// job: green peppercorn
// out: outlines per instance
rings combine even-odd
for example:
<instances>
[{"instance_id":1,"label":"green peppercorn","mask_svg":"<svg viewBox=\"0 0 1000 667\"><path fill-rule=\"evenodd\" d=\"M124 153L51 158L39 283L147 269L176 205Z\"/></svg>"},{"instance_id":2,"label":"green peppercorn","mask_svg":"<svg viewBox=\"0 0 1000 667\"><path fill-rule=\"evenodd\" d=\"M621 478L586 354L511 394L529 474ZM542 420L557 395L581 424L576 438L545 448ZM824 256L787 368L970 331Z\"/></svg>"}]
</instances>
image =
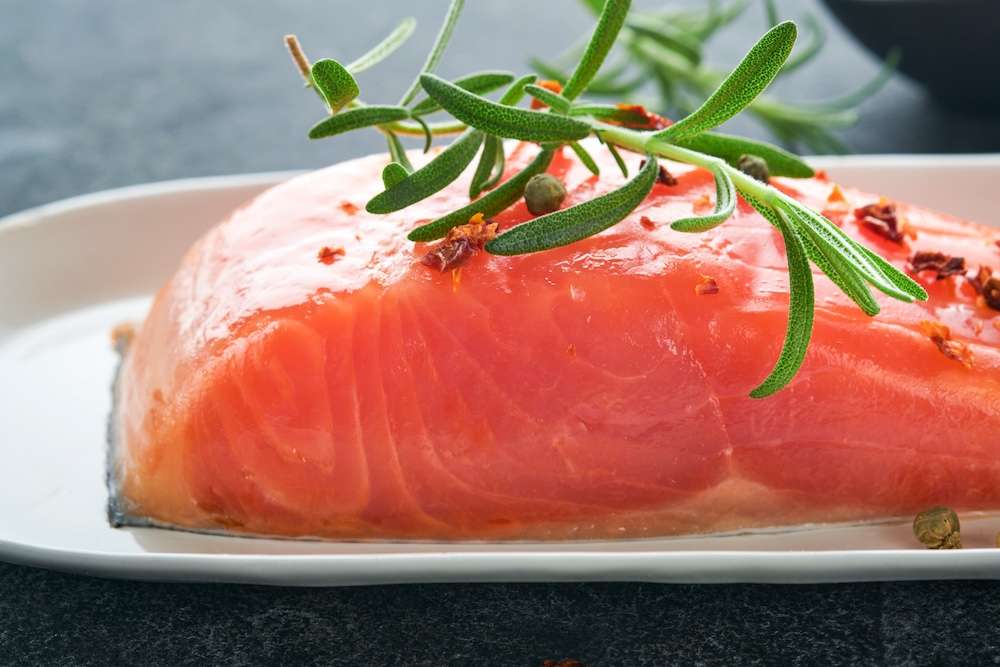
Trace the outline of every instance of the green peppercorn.
<instances>
[{"instance_id":1,"label":"green peppercorn","mask_svg":"<svg viewBox=\"0 0 1000 667\"><path fill-rule=\"evenodd\" d=\"M767 162L763 159L753 155L743 154L737 162L737 167L740 171L757 180L764 183L768 183L770 178Z\"/></svg>"},{"instance_id":2,"label":"green peppercorn","mask_svg":"<svg viewBox=\"0 0 1000 667\"><path fill-rule=\"evenodd\" d=\"M534 175L526 184L524 196L528 210L534 215L542 215L558 210L566 195L566 190L561 181L548 173Z\"/></svg>"},{"instance_id":3,"label":"green peppercorn","mask_svg":"<svg viewBox=\"0 0 1000 667\"><path fill-rule=\"evenodd\" d=\"M938 506L924 511L918 514L913 521L913 531L918 540L930 549L956 549L961 548L960 525L957 514L948 507Z\"/></svg>"}]
</instances>

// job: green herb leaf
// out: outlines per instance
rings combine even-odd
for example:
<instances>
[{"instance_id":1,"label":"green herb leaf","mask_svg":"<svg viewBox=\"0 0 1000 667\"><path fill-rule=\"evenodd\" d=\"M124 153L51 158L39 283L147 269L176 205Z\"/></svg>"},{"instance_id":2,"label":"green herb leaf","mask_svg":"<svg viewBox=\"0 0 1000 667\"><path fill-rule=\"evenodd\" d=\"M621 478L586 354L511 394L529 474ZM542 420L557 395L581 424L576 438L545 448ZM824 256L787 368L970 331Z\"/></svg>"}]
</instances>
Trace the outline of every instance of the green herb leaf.
<instances>
[{"instance_id":1,"label":"green herb leaf","mask_svg":"<svg viewBox=\"0 0 1000 667\"><path fill-rule=\"evenodd\" d=\"M514 80L514 76L511 72L497 71L482 71L458 78L453 83L464 90L477 94L483 94L491 92L509 83ZM426 98L412 108L412 113L416 116L434 113L442 108L433 98Z\"/></svg>"},{"instance_id":2,"label":"green herb leaf","mask_svg":"<svg viewBox=\"0 0 1000 667\"><path fill-rule=\"evenodd\" d=\"M677 27L668 21L655 19L647 15L637 15L629 18L627 26L640 35L653 40L683 57L692 65L697 65L701 60L701 44L697 37Z\"/></svg>"},{"instance_id":3,"label":"green herb leaf","mask_svg":"<svg viewBox=\"0 0 1000 667\"><path fill-rule=\"evenodd\" d=\"M828 246L850 263L867 282L889 296L905 302L913 302L914 296L905 290L898 288L866 254L860 250L861 246L847 235L838 227L810 208L791 198L786 197L781 200L787 209L793 210L803 224L808 225L822 240L822 244Z\"/></svg>"},{"instance_id":4,"label":"green herb leaf","mask_svg":"<svg viewBox=\"0 0 1000 667\"><path fill-rule=\"evenodd\" d=\"M566 84L562 93L565 98L572 100L584 92L591 81L597 73L614 44L617 37L624 23L631 4L631 0L606 0L604 6L584 55Z\"/></svg>"},{"instance_id":5,"label":"green herb leaf","mask_svg":"<svg viewBox=\"0 0 1000 667\"><path fill-rule=\"evenodd\" d=\"M721 166L713 164L710 169L716 183L716 200L714 212L709 215L686 218L674 221L671 225L672 230L683 232L701 232L709 230L721 224L731 217L734 213L737 199L735 187L731 179Z\"/></svg>"},{"instance_id":6,"label":"green herb leaf","mask_svg":"<svg viewBox=\"0 0 1000 667\"><path fill-rule=\"evenodd\" d=\"M424 199L446 187L460 175L475 156L483 139L483 133L469 129L426 165L410 174L406 178L369 200L366 206L368 212L376 214L387 214L402 209Z\"/></svg>"},{"instance_id":7,"label":"green herb leaf","mask_svg":"<svg viewBox=\"0 0 1000 667\"><path fill-rule=\"evenodd\" d=\"M431 72L435 69L450 39L464 4L464 0L452 0L448 11L433 45L424 64L417 77L404 94L399 103L402 107L408 105L419 91L421 75Z\"/></svg>"},{"instance_id":8,"label":"green herb leaf","mask_svg":"<svg viewBox=\"0 0 1000 667\"><path fill-rule=\"evenodd\" d=\"M810 233L806 232L799 235L806 249L808 258L818 267L867 314L873 316L881 309L863 280L852 266L834 253L821 251L822 245L819 239L814 240ZM777 211L747 192L742 192L744 199L766 219L780 229L779 215Z\"/></svg>"},{"instance_id":9,"label":"green herb leaf","mask_svg":"<svg viewBox=\"0 0 1000 667\"><path fill-rule=\"evenodd\" d=\"M927 301L929 296L922 286L876 253L863 245L855 241L854 245L871 261L892 284L916 300Z\"/></svg>"},{"instance_id":10,"label":"green herb leaf","mask_svg":"<svg viewBox=\"0 0 1000 667\"><path fill-rule=\"evenodd\" d=\"M354 61L345 67L348 71L355 74L364 71L377 64L389 56L395 51L409 38L416 26L416 20L411 17L404 19L387 37L374 47Z\"/></svg>"},{"instance_id":11,"label":"green herb leaf","mask_svg":"<svg viewBox=\"0 0 1000 667\"><path fill-rule=\"evenodd\" d=\"M805 248L799 235L788 221L779 215L777 221L785 243L788 265L790 297L786 335L778 361L769 376L756 388L749 395L754 398L763 398L772 394L786 386L796 374L804 360L812 332L814 313L814 289L811 271Z\"/></svg>"},{"instance_id":12,"label":"green herb leaf","mask_svg":"<svg viewBox=\"0 0 1000 667\"><path fill-rule=\"evenodd\" d=\"M611 154L622 174L626 178L628 178L628 169L620 153L617 149L614 144L605 142L605 146Z\"/></svg>"},{"instance_id":13,"label":"green herb leaf","mask_svg":"<svg viewBox=\"0 0 1000 667\"><path fill-rule=\"evenodd\" d=\"M888 53L878 73L870 80L855 91L836 99L806 106L807 110L833 111L850 109L857 106L876 93L889 81L895 72L902 57L901 49L895 48Z\"/></svg>"},{"instance_id":14,"label":"green herb leaf","mask_svg":"<svg viewBox=\"0 0 1000 667\"><path fill-rule=\"evenodd\" d=\"M431 222L414 229L408 236L409 241L426 242L444 237L450 229L458 225L466 224L473 215L480 213L487 217L492 216L506 209L522 197L528 180L535 175L544 172L552 161L555 152L551 149L542 149L532 162L523 170L480 198L461 208Z\"/></svg>"},{"instance_id":15,"label":"green herb leaf","mask_svg":"<svg viewBox=\"0 0 1000 667\"><path fill-rule=\"evenodd\" d=\"M518 104L524 96L524 90L526 86L534 83L537 78L534 74L523 76L514 82L503 95L499 101L500 105L512 106Z\"/></svg>"},{"instance_id":16,"label":"green herb leaf","mask_svg":"<svg viewBox=\"0 0 1000 667\"><path fill-rule=\"evenodd\" d=\"M484 132L501 137L537 142L560 141L575 141L585 137L592 131L589 124L564 116L512 107L496 103L470 93L447 81L431 74L421 76L421 83L429 95L436 100L457 119Z\"/></svg>"},{"instance_id":17,"label":"green herb leaf","mask_svg":"<svg viewBox=\"0 0 1000 667\"><path fill-rule=\"evenodd\" d=\"M329 59L323 59L315 62L311 67L310 76L314 86L327 104L333 115L359 95L360 91L358 86L352 75L339 62Z\"/></svg>"},{"instance_id":18,"label":"green herb leaf","mask_svg":"<svg viewBox=\"0 0 1000 667\"><path fill-rule=\"evenodd\" d=\"M774 176L785 176L799 178L813 177L815 173L811 167L797 156L783 149L768 143L720 133L707 132L677 143L682 147L702 153L718 157L735 167L742 155L753 155L764 159L767 163L770 174Z\"/></svg>"},{"instance_id":19,"label":"green herb leaf","mask_svg":"<svg viewBox=\"0 0 1000 667\"><path fill-rule=\"evenodd\" d=\"M339 134L360 128L380 125L405 119L409 117L409 110L403 107L395 106L381 106L371 105L348 110L329 117L316 124L310 131L308 135L310 139L317 139Z\"/></svg>"},{"instance_id":20,"label":"green herb leaf","mask_svg":"<svg viewBox=\"0 0 1000 667\"><path fill-rule=\"evenodd\" d=\"M385 189L389 189L393 187L406 179L410 172L402 165L396 162L391 162L384 167L381 175Z\"/></svg>"},{"instance_id":21,"label":"green herb leaf","mask_svg":"<svg viewBox=\"0 0 1000 667\"><path fill-rule=\"evenodd\" d=\"M571 102L561 95L542 87L534 85L528 85L523 88L527 94L552 108L555 111L562 114L568 113Z\"/></svg>"},{"instance_id":22,"label":"green herb leaf","mask_svg":"<svg viewBox=\"0 0 1000 667\"><path fill-rule=\"evenodd\" d=\"M569 143L570 147L580 160L587 168L592 173L596 176L600 176L600 170L596 162L583 146L576 142Z\"/></svg>"},{"instance_id":23,"label":"green herb leaf","mask_svg":"<svg viewBox=\"0 0 1000 667\"><path fill-rule=\"evenodd\" d=\"M497 137L490 135L485 138L482 153L475 172L470 183L469 196L471 200L477 198L481 192L496 183L502 176L505 162L503 152L502 140Z\"/></svg>"},{"instance_id":24,"label":"green herb leaf","mask_svg":"<svg viewBox=\"0 0 1000 667\"><path fill-rule=\"evenodd\" d=\"M529 66L545 79L556 81L563 85L568 78L568 74L556 66L538 58L533 58L529 60Z\"/></svg>"},{"instance_id":25,"label":"green herb leaf","mask_svg":"<svg viewBox=\"0 0 1000 667\"><path fill-rule=\"evenodd\" d=\"M745 108L767 87L778 73L794 45L796 34L795 23L785 22L777 25L764 35L710 97L690 115L655 135L659 139L674 142L682 141L718 126Z\"/></svg>"},{"instance_id":26,"label":"green herb leaf","mask_svg":"<svg viewBox=\"0 0 1000 667\"><path fill-rule=\"evenodd\" d=\"M620 222L639 205L651 190L658 174L658 163L655 156L647 155L645 165L633 179L617 190L568 208L553 212L517 226L502 234L486 244L486 251L500 255L514 255L541 251L569 244L598 233Z\"/></svg>"},{"instance_id":27,"label":"green herb leaf","mask_svg":"<svg viewBox=\"0 0 1000 667\"><path fill-rule=\"evenodd\" d=\"M413 120L420 126L423 132L425 140L423 151L426 154L430 150L433 140L433 133L425 120L418 116L412 116Z\"/></svg>"},{"instance_id":28,"label":"green herb leaf","mask_svg":"<svg viewBox=\"0 0 1000 667\"><path fill-rule=\"evenodd\" d=\"M408 158L405 148L398 137L392 132L386 133L389 152L392 161L401 165L408 173L413 171L413 166Z\"/></svg>"},{"instance_id":29,"label":"green herb leaf","mask_svg":"<svg viewBox=\"0 0 1000 667\"><path fill-rule=\"evenodd\" d=\"M776 26L779 22L779 15L775 0L765 0L765 8L767 20L770 27Z\"/></svg>"}]
</instances>

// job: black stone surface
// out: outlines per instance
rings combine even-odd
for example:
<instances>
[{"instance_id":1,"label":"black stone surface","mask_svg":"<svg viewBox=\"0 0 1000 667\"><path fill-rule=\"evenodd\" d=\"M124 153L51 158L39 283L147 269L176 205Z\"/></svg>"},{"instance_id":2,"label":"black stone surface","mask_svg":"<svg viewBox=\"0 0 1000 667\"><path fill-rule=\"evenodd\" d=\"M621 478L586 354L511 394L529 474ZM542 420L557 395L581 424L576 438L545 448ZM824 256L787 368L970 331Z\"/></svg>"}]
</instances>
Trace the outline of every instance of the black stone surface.
<instances>
[{"instance_id":1,"label":"black stone surface","mask_svg":"<svg viewBox=\"0 0 1000 667\"><path fill-rule=\"evenodd\" d=\"M1000 585L981 582L894 583L823 586L666 586L645 584L431 585L335 589L293 589L213 585L173 585L110 581L0 564L0 664L540 665L543 660L574 657L589 665L749 664L968 665L1000 663ZM125 0L0 0L0 214L76 194L146 181L193 176L318 166L383 148L374 134L310 143L304 132L322 114L316 100L303 90L281 47L283 33L298 32L311 56L350 57L362 51L404 14L416 15L424 29L392 60L360 77L366 100L394 101L422 59L446 0L416 2L320 0L276 3L259 0L140 2ZM527 53L555 54L588 26L587 17L572 0L471 1L441 71L448 76L486 67L522 68ZM867 105L864 123L842 135L860 152L1000 151L1000 119L962 116L936 107L915 86L899 80ZM820 99L844 90L876 68L832 23L830 44L818 63L782 82L781 93L789 99ZM717 40L711 59L731 63L764 28L756 8ZM816 3L785 1L784 6L798 14ZM736 129L762 136L752 123L738 123Z\"/></svg>"}]
</instances>

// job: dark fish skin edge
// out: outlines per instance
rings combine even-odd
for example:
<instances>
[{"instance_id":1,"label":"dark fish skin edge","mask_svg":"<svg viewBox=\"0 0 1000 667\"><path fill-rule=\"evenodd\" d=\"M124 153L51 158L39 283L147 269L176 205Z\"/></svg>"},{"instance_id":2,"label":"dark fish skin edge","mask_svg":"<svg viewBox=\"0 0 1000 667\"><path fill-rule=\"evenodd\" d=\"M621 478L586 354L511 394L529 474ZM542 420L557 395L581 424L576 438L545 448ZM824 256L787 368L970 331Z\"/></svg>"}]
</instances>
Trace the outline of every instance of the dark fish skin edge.
<instances>
[{"instance_id":1,"label":"dark fish skin edge","mask_svg":"<svg viewBox=\"0 0 1000 667\"><path fill-rule=\"evenodd\" d=\"M152 525L149 521L130 515L120 495L120 485L116 473L116 466L117 454L120 438L117 425L120 396L120 384L129 343L124 339L120 339L115 346L115 350L118 354L118 363L114 373L111 385L112 405L107 422L106 479L106 486L108 491L107 516L109 524L115 528L130 526L137 527L147 527Z\"/></svg>"}]
</instances>

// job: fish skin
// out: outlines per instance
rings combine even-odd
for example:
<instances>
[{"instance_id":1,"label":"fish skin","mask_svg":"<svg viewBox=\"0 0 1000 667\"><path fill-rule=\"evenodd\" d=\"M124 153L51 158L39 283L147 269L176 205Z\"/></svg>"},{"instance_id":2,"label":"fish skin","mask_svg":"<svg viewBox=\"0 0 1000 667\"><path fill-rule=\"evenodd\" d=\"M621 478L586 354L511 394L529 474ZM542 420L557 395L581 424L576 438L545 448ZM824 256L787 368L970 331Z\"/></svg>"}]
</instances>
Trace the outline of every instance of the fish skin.
<instances>
[{"instance_id":1,"label":"fish skin","mask_svg":"<svg viewBox=\"0 0 1000 667\"><path fill-rule=\"evenodd\" d=\"M425 202L385 217L365 214L363 203L382 188L377 177L386 157L374 156L303 175L262 194L198 241L157 296L122 365L114 427L119 438L112 463L116 507L133 519L187 528L294 537L456 539L549 539L651 536L908 516L934 503L980 511L1000 508L1000 314L981 307L959 277L925 281L929 302L905 304L878 295L882 314L869 319L825 277L817 277L815 335L801 372L786 389L763 401L747 398L778 356L787 316L787 277L780 235L741 201L734 219L704 234L673 233L668 226L714 193L710 174L679 164L667 164L678 185L657 185L641 207L611 230L564 248L514 258L477 253L462 266L459 281L419 263L428 246L404 240L411 228L466 203L467 176ZM915 250L939 251L1000 269L995 230L902 204L898 207L917 236L897 245L859 227L848 210L842 228L901 268ZM601 157L602 178L593 177L566 152L549 169L567 183L567 206L615 188L624 181L608 157ZM972 369L945 357L920 329L924 320L941 322L974 353ZM774 184L817 209L825 208L832 181L775 179ZM505 229L530 217L521 202L493 219ZM530 159L534 148L521 144L508 159L507 176ZM879 200L877 196L842 188L852 208ZM330 265L316 260L321 247L345 248ZM696 293L707 275L719 285L717 294Z\"/></svg>"}]
</instances>

